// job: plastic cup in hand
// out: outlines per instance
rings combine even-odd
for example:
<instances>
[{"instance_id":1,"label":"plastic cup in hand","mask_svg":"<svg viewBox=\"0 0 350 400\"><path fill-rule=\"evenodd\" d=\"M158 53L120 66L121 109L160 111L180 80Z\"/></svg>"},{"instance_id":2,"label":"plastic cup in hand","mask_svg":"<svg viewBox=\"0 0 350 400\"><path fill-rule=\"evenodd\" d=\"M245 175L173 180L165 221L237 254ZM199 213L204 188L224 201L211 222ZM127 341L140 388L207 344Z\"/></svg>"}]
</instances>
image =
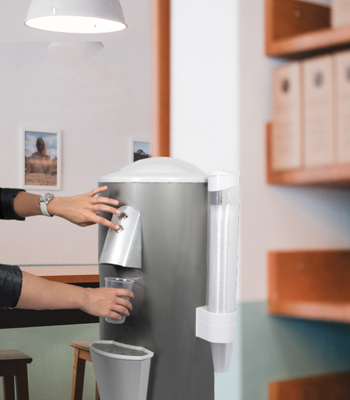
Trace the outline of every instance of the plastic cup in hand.
<instances>
[{"instance_id":1,"label":"plastic cup in hand","mask_svg":"<svg viewBox=\"0 0 350 400\"><path fill-rule=\"evenodd\" d=\"M105 280L105 286L108 287L123 289L127 289L131 291L133 287L134 281L130 279L119 278L111 277L106 277ZM121 324L125 322L126 316L126 315L119 313L118 313L122 318L119 320L111 318L105 318L106 322L111 323L117 324ZM121 297L130 300L130 298L126 296L119 296Z\"/></svg>"}]
</instances>

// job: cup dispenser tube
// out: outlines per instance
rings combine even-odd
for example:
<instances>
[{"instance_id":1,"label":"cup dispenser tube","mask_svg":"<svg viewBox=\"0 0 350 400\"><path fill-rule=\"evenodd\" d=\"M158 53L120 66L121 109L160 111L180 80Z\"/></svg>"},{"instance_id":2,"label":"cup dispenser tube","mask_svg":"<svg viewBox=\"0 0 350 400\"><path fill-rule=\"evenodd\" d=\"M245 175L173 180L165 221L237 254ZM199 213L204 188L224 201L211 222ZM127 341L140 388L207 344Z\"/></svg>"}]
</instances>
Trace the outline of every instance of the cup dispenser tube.
<instances>
[{"instance_id":1,"label":"cup dispenser tube","mask_svg":"<svg viewBox=\"0 0 350 400\"><path fill-rule=\"evenodd\" d=\"M229 173L221 171L215 171L208 176L208 202L209 206L208 231L208 271L207 294L207 305L196 309L196 336L208 341L211 345L214 368L215 372L227 372L229 368L233 342L235 341L236 331L236 291L239 209L239 172Z\"/></svg>"}]
</instances>

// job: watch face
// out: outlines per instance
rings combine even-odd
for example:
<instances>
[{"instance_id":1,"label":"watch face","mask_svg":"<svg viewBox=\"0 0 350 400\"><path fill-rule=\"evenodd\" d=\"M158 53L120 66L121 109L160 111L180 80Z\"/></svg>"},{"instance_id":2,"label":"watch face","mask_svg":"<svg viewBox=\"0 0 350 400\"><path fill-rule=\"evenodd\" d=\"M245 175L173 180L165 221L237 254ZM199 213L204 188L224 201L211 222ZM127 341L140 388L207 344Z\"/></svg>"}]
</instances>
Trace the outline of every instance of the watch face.
<instances>
[{"instance_id":1,"label":"watch face","mask_svg":"<svg viewBox=\"0 0 350 400\"><path fill-rule=\"evenodd\" d=\"M40 196L40 201L43 202L47 202L53 199L54 195L50 193L46 193Z\"/></svg>"}]
</instances>

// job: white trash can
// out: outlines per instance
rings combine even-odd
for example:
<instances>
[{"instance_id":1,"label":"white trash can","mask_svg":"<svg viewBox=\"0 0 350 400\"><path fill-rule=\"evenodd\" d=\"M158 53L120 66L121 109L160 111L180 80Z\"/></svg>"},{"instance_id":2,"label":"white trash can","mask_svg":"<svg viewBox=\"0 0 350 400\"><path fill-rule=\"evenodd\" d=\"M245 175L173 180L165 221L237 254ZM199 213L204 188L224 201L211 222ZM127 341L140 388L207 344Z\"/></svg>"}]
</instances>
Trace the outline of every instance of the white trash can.
<instances>
[{"instance_id":1,"label":"white trash can","mask_svg":"<svg viewBox=\"0 0 350 400\"><path fill-rule=\"evenodd\" d=\"M109 340L93 340L89 345L94 371L101 400L146 400L151 359L154 353L142 347L129 345Z\"/></svg>"}]
</instances>

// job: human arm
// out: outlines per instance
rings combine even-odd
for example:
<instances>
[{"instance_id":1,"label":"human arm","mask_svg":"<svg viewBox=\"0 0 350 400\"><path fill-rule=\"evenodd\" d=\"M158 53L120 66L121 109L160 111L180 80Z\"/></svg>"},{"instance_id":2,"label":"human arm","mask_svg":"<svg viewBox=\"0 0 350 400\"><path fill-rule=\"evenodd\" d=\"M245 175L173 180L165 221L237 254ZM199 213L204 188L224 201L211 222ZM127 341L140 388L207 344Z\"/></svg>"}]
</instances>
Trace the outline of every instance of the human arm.
<instances>
[{"instance_id":1,"label":"human arm","mask_svg":"<svg viewBox=\"0 0 350 400\"><path fill-rule=\"evenodd\" d=\"M120 214L119 210L115 208L118 204L118 200L100 196L94 197L107 189L107 185L93 190L88 193L81 195L69 197L59 197L55 196L47 205L47 209L50 215L55 215L63 218L71 222L80 226L87 226L97 223L113 229L119 229L118 225L100 216L99 212L108 212L114 214ZM14 209L17 215L22 218L38 215L42 215L39 203L39 195L23 192L19 192L14 199Z\"/></svg>"},{"instance_id":2,"label":"human arm","mask_svg":"<svg viewBox=\"0 0 350 400\"><path fill-rule=\"evenodd\" d=\"M119 296L125 296L132 299L134 296L132 292L126 289L102 288L85 288L47 280L22 271L23 277L22 290L16 308L31 309L80 309L92 315L117 319L122 318L116 313L121 313L127 316L132 308L131 304L128 300Z\"/></svg>"}]
</instances>

